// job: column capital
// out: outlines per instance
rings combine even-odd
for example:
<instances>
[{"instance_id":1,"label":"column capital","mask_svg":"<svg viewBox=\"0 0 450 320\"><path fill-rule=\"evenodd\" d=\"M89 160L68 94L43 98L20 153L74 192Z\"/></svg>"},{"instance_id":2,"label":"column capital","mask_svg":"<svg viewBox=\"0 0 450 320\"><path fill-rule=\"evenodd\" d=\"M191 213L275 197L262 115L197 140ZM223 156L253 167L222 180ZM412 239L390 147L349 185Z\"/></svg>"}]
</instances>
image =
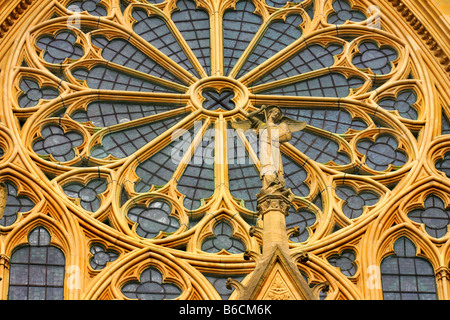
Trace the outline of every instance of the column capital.
<instances>
[{"instance_id":1,"label":"column capital","mask_svg":"<svg viewBox=\"0 0 450 320\"><path fill-rule=\"evenodd\" d=\"M258 197L257 202L257 208L260 215L263 216L269 212L277 211L281 213L286 216L290 215L289 214L289 207L290 209L292 199L288 194L288 196L280 194L268 194Z\"/></svg>"},{"instance_id":2,"label":"column capital","mask_svg":"<svg viewBox=\"0 0 450 320\"><path fill-rule=\"evenodd\" d=\"M436 277L438 281L443 280L441 279L446 278L448 281L450 278L450 272L449 268L445 266L442 266L435 270Z\"/></svg>"},{"instance_id":3,"label":"column capital","mask_svg":"<svg viewBox=\"0 0 450 320\"><path fill-rule=\"evenodd\" d=\"M3 268L9 269L10 261L10 257L5 254L0 254L0 266L5 267Z\"/></svg>"}]
</instances>

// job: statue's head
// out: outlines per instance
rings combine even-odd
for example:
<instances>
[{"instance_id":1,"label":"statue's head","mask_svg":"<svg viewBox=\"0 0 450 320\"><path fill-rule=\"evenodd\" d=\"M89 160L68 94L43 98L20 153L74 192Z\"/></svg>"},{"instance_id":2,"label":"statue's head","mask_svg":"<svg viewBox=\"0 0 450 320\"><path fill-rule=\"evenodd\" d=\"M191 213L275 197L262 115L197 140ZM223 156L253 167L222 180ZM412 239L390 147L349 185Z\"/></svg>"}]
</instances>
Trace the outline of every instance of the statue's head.
<instances>
[{"instance_id":1,"label":"statue's head","mask_svg":"<svg viewBox=\"0 0 450 320\"><path fill-rule=\"evenodd\" d=\"M269 106L268 106L266 110L268 119L272 118L273 121L276 122L280 121L282 117L282 113L281 109L277 106L273 105Z\"/></svg>"}]
</instances>

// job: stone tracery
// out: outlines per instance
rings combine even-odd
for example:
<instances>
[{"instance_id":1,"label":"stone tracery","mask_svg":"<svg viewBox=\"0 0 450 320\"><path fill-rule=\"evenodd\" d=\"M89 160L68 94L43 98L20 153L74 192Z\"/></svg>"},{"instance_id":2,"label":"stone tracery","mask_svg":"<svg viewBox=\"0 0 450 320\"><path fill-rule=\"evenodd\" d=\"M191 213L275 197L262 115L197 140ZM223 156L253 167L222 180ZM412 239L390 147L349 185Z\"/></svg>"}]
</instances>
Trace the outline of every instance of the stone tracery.
<instances>
[{"instance_id":1,"label":"stone tracery","mask_svg":"<svg viewBox=\"0 0 450 320\"><path fill-rule=\"evenodd\" d=\"M215 269L202 266L201 259L217 265L229 263L231 274L248 274L253 267L250 261L245 269L237 265L245 262L234 252L205 253L200 246L217 218L227 218L244 247L259 251L260 237L249 237L248 230L251 225L261 226L255 215L256 207L242 190L236 192L229 177L233 170L226 153L228 124L263 104L277 103L285 113L309 124L304 132L294 134L292 142L282 145L283 156L292 161L292 173L302 171L292 187L302 186L293 201L294 211L314 213L315 218L304 224L309 230L289 245L292 251L312 250L314 268L304 268L314 283L325 281L327 271L334 277L330 298L355 298L363 294L342 290L350 281L323 264L327 255L322 245L333 238L337 243L365 241L348 235L386 217L388 199L399 194L400 188L414 181L413 172L418 170L425 147L432 139L424 124L432 115L426 95L429 89L420 80L424 71L414 64L419 58L394 31L389 21L383 21L381 31L364 25L365 17L355 11L368 7L365 2L328 1L323 7L311 0L295 5L267 2L231 1L166 1L151 5L136 1L84 1L83 11L76 15L78 25L67 29L67 22L78 2L56 1L34 24L15 60L11 118L21 122L19 141L24 148L25 162L32 163L44 188L54 188L52 196L89 229L90 239L101 239L106 228L108 237L123 236L120 251L124 257L145 245L171 249L171 258L189 261L185 271L196 275L195 281L205 287L201 273L214 273ZM172 207L167 213L171 228L163 236L142 236L137 231L136 222L126 218L135 203L147 204L161 196ZM172 135L178 128L191 133L184 160L175 165L170 164L168 149ZM357 208L337 190L347 184L360 186L354 194L377 194L381 200ZM251 176L261 168L249 136L238 136L244 147L247 161L238 171ZM252 32L227 29L226 21L232 21L240 14L254 18ZM153 27L155 20L169 42L163 43L142 30ZM230 55L233 39L225 32L240 32L239 37L247 46ZM91 181L101 178L108 182L98 192L81 194ZM64 183L81 176L84 183L69 195L64 193ZM189 153L214 160L212 164L195 163ZM211 17L214 8L223 13L224 27ZM11 145L1 140L4 157L12 154ZM370 261L363 251L355 249L357 260ZM158 171L156 183L146 179L149 171ZM113 106L110 117L98 116L108 106ZM191 25L184 12L195 18L200 27ZM23 223L27 215L21 215L10 227ZM211 107L211 100L223 102L222 108ZM272 48L273 52L264 56L260 48ZM315 56L311 62L301 57L304 53ZM188 282L179 279L179 288L186 288ZM350 216L342 200L354 211ZM42 205L31 211L31 215L43 209ZM168 163L155 170L160 160ZM332 115L332 121L319 123ZM115 288L109 294L121 295ZM125 263L118 259L110 265Z\"/></svg>"}]
</instances>

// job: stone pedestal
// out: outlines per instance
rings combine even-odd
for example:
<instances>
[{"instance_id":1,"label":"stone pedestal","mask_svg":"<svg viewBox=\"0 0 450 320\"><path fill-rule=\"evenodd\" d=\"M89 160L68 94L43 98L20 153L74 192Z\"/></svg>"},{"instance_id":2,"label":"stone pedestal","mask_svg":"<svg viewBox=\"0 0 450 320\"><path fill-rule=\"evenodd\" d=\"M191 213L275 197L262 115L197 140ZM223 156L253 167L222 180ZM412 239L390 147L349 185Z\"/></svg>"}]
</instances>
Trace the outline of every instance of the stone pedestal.
<instances>
[{"instance_id":1,"label":"stone pedestal","mask_svg":"<svg viewBox=\"0 0 450 320\"><path fill-rule=\"evenodd\" d=\"M271 251L270 247L278 246L284 250L288 250L288 238L286 230L286 221L285 219L288 214L291 203L291 198L280 194L268 194L258 198L257 207L258 211L262 218L263 224L263 229L262 233L263 241L263 253Z\"/></svg>"},{"instance_id":2,"label":"stone pedestal","mask_svg":"<svg viewBox=\"0 0 450 320\"><path fill-rule=\"evenodd\" d=\"M234 286L238 292L238 299L249 300L315 300L314 295L298 269L294 260L290 255L288 235L285 218L288 214L293 198L291 191L282 189L282 192L265 193L261 192L258 196L257 208L263 222L263 226L261 232L263 245L262 254L251 253L246 253L246 257L255 259L256 267L246 285L245 286L238 282L230 278L227 283L227 287Z\"/></svg>"}]
</instances>

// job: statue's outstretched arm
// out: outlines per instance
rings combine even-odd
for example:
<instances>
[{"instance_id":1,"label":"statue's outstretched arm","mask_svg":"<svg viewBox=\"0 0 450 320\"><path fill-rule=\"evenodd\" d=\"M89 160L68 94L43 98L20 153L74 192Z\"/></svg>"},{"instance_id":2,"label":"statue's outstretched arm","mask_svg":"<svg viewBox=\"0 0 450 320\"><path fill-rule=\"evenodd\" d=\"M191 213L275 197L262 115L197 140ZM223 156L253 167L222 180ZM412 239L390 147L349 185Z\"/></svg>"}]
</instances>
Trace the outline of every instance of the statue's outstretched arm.
<instances>
[{"instance_id":1,"label":"statue's outstretched arm","mask_svg":"<svg viewBox=\"0 0 450 320\"><path fill-rule=\"evenodd\" d=\"M254 111L248 114L247 117L253 117L262 112L267 108L269 107L267 105L263 105L261 108Z\"/></svg>"}]
</instances>

